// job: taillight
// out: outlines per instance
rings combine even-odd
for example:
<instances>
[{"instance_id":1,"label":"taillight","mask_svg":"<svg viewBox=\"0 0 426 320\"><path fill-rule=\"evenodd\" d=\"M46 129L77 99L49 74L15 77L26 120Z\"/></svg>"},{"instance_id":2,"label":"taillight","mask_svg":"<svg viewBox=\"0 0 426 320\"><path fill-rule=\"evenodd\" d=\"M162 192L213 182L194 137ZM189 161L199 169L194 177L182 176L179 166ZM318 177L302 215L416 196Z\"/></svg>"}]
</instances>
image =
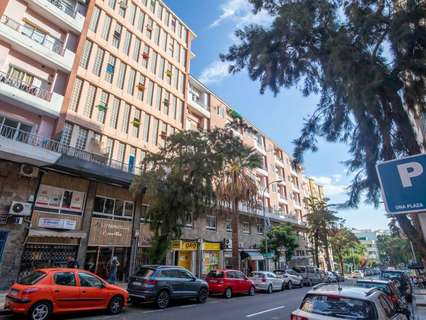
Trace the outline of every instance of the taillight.
<instances>
[{"instance_id":1,"label":"taillight","mask_svg":"<svg viewBox=\"0 0 426 320\"><path fill-rule=\"evenodd\" d=\"M308 318L292 314L290 319L293 320L309 320Z\"/></svg>"},{"instance_id":2,"label":"taillight","mask_svg":"<svg viewBox=\"0 0 426 320\"><path fill-rule=\"evenodd\" d=\"M266 283L264 282L266 282L266 278L262 278L262 282Z\"/></svg>"},{"instance_id":3,"label":"taillight","mask_svg":"<svg viewBox=\"0 0 426 320\"><path fill-rule=\"evenodd\" d=\"M23 290L22 294L23 293L25 295L34 293L39 291L39 289L37 288L30 288Z\"/></svg>"},{"instance_id":4,"label":"taillight","mask_svg":"<svg viewBox=\"0 0 426 320\"><path fill-rule=\"evenodd\" d=\"M157 280L149 279L145 279L144 282L146 285L155 285L157 284Z\"/></svg>"}]
</instances>

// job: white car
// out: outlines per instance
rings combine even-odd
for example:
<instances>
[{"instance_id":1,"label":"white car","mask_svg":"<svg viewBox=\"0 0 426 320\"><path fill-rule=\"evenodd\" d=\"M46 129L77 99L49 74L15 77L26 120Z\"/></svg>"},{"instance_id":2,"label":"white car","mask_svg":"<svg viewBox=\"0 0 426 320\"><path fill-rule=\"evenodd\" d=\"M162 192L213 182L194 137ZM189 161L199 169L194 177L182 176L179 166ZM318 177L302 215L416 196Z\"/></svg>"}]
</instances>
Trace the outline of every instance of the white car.
<instances>
[{"instance_id":1,"label":"white car","mask_svg":"<svg viewBox=\"0 0 426 320\"><path fill-rule=\"evenodd\" d=\"M283 279L285 283L286 288L291 289L296 286L299 287L303 287L303 277L293 270L292 269L288 269L286 270L274 270L274 274Z\"/></svg>"},{"instance_id":2,"label":"white car","mask_svg":"<svg viewBox=\"0 0 426 320\"><path fill-rule=\"evenodd\" d=\"M339 287L338 285L324 284L319 284L307 293L299 309L293 312L291 316L291 320L327 320L346 319L369 320L408 320L407 316L402 314L385 294L381 291L375 288L345 287Z\"/></svg>"},{"instance_id":3,"label":"white car","mask_svg":"<svg viewBox=\"0 0 426 320\"><path fill-rule=\"evenodd\" d=\"M262 271L255 271L257 272L252 272L249 277L249 279L253 281L255 285L256 290L261 291L266 291L267 293L271 293L274 291L281 291L285 289L286 285L284 279L280 278L272 272Z\"/></svg>"}]
</instances>

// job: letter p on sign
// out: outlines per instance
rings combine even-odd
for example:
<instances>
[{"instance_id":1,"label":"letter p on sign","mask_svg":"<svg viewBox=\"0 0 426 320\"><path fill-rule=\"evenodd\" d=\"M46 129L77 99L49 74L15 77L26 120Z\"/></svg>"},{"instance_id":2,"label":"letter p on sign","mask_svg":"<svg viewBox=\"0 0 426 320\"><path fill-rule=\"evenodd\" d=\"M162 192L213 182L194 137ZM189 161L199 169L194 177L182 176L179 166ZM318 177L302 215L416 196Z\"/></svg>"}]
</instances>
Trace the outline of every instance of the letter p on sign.
<instances>
[{"instance_id":1,"label":"letter p on sign","mask_svg":"<svg viewBox=\"0 0 426 320\"><path fill-rule=\"evenodd\" d=\"M413 187L411 179L415 177L420 176L423 172L423 167L420 163L416 162L408 162L410 163L406 163L398 165L397 164L397 168L402 184L403 188Z\"/></svg>"}]
</instances>

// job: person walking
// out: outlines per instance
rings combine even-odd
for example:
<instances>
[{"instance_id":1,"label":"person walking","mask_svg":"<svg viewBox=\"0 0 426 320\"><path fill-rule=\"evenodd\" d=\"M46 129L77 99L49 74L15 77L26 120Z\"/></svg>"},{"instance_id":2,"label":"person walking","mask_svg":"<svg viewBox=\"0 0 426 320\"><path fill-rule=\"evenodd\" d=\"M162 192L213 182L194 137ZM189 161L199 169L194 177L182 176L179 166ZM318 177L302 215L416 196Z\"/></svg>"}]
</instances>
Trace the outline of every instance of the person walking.
<instances>
[{"instance_id":1,"label":"person walking","mask_svg":"<svg viewBox=\"0 0 426 320\"><path fill-rule=\"evenodd\" d=\"M110 264L110 269L109 282L113 284L117 281L117 275L118 267L120 266L120 262L119 262L117 257L115 256L113 256L113 257Z\"/></svg>"},{"instance_id":2,"label":"person walking","mask_svg":"<svg viewBox=\"0 0 426 320\"><path fill-rule=\"evenodd\" d=\"M79 265L77 261L74 257L70 256L68 256L67 259L67 268L74 268L78 269L79 267Z\"/></svg>"}]
</instances>

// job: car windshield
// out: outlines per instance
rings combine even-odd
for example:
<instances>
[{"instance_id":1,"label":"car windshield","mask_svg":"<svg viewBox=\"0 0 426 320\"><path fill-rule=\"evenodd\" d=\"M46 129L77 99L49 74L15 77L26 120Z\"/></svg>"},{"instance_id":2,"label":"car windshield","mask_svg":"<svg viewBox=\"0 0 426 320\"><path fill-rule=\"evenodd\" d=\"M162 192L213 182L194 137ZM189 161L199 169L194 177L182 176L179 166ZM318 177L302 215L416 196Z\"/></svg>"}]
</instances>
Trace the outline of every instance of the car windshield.
<instances>
[{"instance_id":1,"label":"car windshield","mask_svg":"<svg viewBox=\"0 0 426 320\"><path fill-rule=\"evenodd\" d=\"M22 278L17 281L18 284L27 285L33 285L40 281L40 280L46 276L46 273L39 271L35 271L26 276Z\"/></svg>"},{"instance_id":2,"label":"car windshield","mask_svg":"<svg viewBox=\"0 0 426 320\"><path fill-rule=\"evenodd\" d=\"M276 270L273 272L277 275L285 275L283 274L287 273L282 270Z\"/></svg>"},{"instance_id":3,"label":"car windshield","mask_svg":"<svg viewBox=\"0 0 426 320\"><path fill-rule=\"evenodd\" d=\"M224 273L220 271L210 271L207 276L207 278L222 278L224 277Z\"/></svg>"},{"instance_id":4,"label":"car windshield","mask_svg":"<svg viewBox=\"0 0 426 320\"><path fill-rule=\"evenodd\" d=\"M368 301L337 296L339 297L323 295L308 295L304 300L300 310L310 313L343 319L372 320L374 319L374 314L372 305Z\"/></svg>"},{"instance_id":5,"label":"car windshield","mask_svg":"<svg viewBox=\"0 0 426 320\"><path fill-rule=\"evenodd\" d=\"M267 276L263 273L257 272L252 272L250 275L250 277L259 278L263 278Z\"/></svg>"},{"instance_id":6,"label":"car windshield","mask_svg":"<svg viewBox=\"0 0 426 320\"><path fill-rule=\"evenodd\" d=\"M382 272L381 276L384 278L389 279L397 278L401 278L402 277L402 273L398 272L388 271L384 271L386 272Z\"/></svg>"},{"instance_id":7,"label":"car windshield","mask_svg":"<svg viewBox=\"0 0 426 320\"><path fill-rule=\"evenodd\" d=\"M299 273L304 273L306 269L303 267L295 267L294 270Z\"/></svg>"},{"instance_id":8,"label":"car windshield","mask_svg":"<svg viewBox=\"0 0 426 320\"><path fill-rule=\"evenodd\" d=\"M365 282L358 282L355 284L359 287L368 288L376 288L385 293L386 294L390 295L391 293L391 291L388 285L384 283Z\"/></svg>"},{"instance_id":9,"label":"car windshield","mask_svg":"<svg viewBox=\"0 0 426 320\"><path fill-rule=\"evenodd\" d=\"M135 275L139 277L150 277L154 272L154 270L150 268L140 268Z\"/></svg>"}]
</instances>

